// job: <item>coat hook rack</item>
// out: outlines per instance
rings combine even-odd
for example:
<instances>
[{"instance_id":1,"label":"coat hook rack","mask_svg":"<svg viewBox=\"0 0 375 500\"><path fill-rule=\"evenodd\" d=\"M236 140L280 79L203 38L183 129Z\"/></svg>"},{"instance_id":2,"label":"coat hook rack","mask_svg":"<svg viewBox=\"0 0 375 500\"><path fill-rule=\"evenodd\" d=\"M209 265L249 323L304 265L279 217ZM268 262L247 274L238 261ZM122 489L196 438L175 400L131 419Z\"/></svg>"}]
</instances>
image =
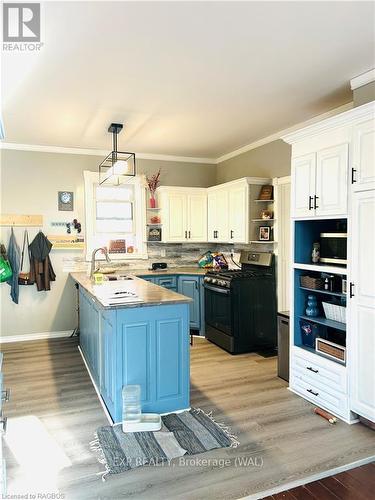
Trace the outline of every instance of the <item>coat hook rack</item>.
<instances>
[{"instance_id":1,"label":"coat hook rack","mask_svg":"<svg viewBox=\"0 0 375 500\"><path fill-rule=\"evenodd\" d=\"M5 227L36 227L43 228L43 215L29 215L7 214L0 214L0 226Z\"/></svg>"}]
</instances>

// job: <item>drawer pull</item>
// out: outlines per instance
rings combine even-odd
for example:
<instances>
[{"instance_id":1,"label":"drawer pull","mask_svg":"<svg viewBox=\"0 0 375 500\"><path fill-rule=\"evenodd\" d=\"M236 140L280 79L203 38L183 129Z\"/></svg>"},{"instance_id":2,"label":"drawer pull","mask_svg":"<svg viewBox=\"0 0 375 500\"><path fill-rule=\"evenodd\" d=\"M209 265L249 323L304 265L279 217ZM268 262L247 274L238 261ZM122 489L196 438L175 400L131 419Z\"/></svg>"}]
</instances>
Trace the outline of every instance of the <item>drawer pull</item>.
<instances>
[{"instance_id":1,"label":"drawer pull","mask_svg":"<svg viewBox=\"0 0 375 500\"><path fill-rule=\"evenodd\" d=\"M0 420L0 424L2 427L2 431L5 435L6 432L7 426L7 417L5 417L1 415Z\"/></svg>"},{"instance_id":2,"label":"drawer pull","mask_svg":"<svg viewBox=\"0 0 375 500\"><path fill-rule=\"evenodd\" d=\"M309 366L307 367L306 368L306 369L314 373L318 373L320 371L317 369L315 369L310 366Z\"/></svg>"},{"instance_id":3,"label":"drawer pull","mask_svg":"<svg viewBox=\"0 0 375 500\"><path fill-rule=\"evenodd\" d=\"M7 389L2 391L1 400L4 402L9 402L10 398L10 389Z\"/></svg>"},{"instance_id":4,"label":"drawer pull","mask_svg":"<svg viewBox=\"0 0 375 500\"><path fill-rule=\"evenodd\" d=\"M307 392L311 393L312 395L317 396L320 394L316 392L315 392L311 389L307 389Z\"/></svg>"}]
</instances>

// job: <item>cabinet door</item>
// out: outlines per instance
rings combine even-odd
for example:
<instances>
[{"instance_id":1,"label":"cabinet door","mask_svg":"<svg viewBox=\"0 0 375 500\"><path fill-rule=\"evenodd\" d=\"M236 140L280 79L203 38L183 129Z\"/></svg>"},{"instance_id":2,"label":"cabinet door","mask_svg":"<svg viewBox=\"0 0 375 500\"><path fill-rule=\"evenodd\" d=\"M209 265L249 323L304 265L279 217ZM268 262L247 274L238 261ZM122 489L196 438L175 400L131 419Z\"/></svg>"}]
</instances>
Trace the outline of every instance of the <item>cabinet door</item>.
<instances>
[{"instance_id":1,"label":"cabinet door","mask_svg":"<svg viewBox=\"0 0 375 500\"><path fill-rule=\"evenodd\" d=\"M195 329L200 329L200 298L199 281L199 277L187 276L180 276L178 283L178 292L193 299L193 301L189 303L190 309L190 328Z\"/></svg>"},{"instance_id":2,"label":"cabinet door","mask_svg":"<svg viewBox=\"0 0 375 500\"><path fill-rule=\"evenodd\" d=\"M305 217L314 216L315 212L313 208L313 203L315 192L316 159L315 153L313 153L301 157L295 158L292 162L292 217Z\"/></svg>"},{"instance_id":3,"label":"cabinet door","mask_svg":"<svg viewBox=\"0 0 375 500\"><path fill-rule=\"evenodd\" d=\"M166 210L163 210L163 219L164 229L166 233L162 241L173 242L179 242L186 241L187 237L187 198L186 194L177 192L169 192L165 197L164 204L166 204Z\"/></svg>"},{"instance_id":4,"label":"cabinet door","mask_svg":"<svg viewBox=\"0 0 375 500\"><path fill-rule=\"evenodd\" d=\"M374 119L372 119L355 126L354 128L353 147L353 155L352 168L354 169L353 178L355 181L352 185L353 191L358 191L366 189L375 189L375 124Z\"/></svg>"},{"instance_id":5,"label":"cabinet door","mask_svg":"<svg viewBox=\"0 0 375 500\"><path fill-rule=\"evenodd\" d=\"M100 391L106 405L111 415L114 414L116 403L116 326L116 314L113 310L109 312L106 312L101 315L101 334L100 338L101 352L101 370Z\"/></svg>"},{"instance_id":6,"label":"cabinet door","mask_svg":"<svg viewBox=\"0 0 375 500\"><path fill-rule=\"evenodd\" d=\"M217 189L208 193L208 241L219 242L229 242L228 223L228 193L227 189Z\"/></svg>"},{"instance_id":7,"label":"cabinet door","mask_svg":"<svg viewBox=\"0 0 375 500\"><path fill-rule=\"evenodd\" d=\"M375 374L374 370L375 364L375 268L374 264L375 246L375 233L374 229L375 211L375 190L353 194L351 226L352 232L351 257L351 273L350 280L354 285L354 297L348 300L350 326L349 333L350 388L350 398L351 410L368 419L375 422Z\"/></svg>"},{"instance_id":8,"label":"cabinet door","mask_svg":"<svg viewBox=\"0 0 375 500\"><path fill-rule=\"evenodd\" d=\"M189 241L196 242L207 242L207 195L204 193L197 193L193 194L189 194L187 198L188 222L188 237Z\"/></svg>"},{"instance_id":9,"label":"cabinet door","mask_svg":"<svg viewBox=\"0 0 375 500\"><path fill-rule=\"evenodd\" d=\"M229 189L228 196L228 202L229 208L228 212L229 218L228 228L229 242L238 243L248 243L249 207L249 194L248 185L244 185Z\"/></svg>"},{"instance_id":10,"label":"cabinet door","mask_svg":"<svg viewBox=\"0 0 375 500\"><path fill-rule=\"evenodd\" d=\"M315 212L317 216L332 215L345 216L347 213L347 186L348 164L348 144L344 144L337 146L322 150L317 153L316 168L316 208Z\"/></svg>"}]
</instances>

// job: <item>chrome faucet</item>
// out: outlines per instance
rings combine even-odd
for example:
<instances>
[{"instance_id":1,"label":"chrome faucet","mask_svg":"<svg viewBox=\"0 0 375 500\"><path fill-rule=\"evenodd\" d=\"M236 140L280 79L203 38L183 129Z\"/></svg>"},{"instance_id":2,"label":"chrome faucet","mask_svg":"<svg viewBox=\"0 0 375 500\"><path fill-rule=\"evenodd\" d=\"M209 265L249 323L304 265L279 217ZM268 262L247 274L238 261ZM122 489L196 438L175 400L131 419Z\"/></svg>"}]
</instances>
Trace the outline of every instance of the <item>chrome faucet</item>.
<instances>
[{"instance_id":1,"label":"chrome faucet","mask_svg":"<svg viewBox=\"0 0 375 500\"><path fill-rule=\"evenodd\" d=\"M105 255L106 260L108 263L111 262L109 257L108 255L108 251L106 247L102 247L95 249L92 253L91 265L90 278L91 279L93 279L94 274L97 269L96 268L96 254L99 250L100 251Z\"/></svg>"}]
</instances>

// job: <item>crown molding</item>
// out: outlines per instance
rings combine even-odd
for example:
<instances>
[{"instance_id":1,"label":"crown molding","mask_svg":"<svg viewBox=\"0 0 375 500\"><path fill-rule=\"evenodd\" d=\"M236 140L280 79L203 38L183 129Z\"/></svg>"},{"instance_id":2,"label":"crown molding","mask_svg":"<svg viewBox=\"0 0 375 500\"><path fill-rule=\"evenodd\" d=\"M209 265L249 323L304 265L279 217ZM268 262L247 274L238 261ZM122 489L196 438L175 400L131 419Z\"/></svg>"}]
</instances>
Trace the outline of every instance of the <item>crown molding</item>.
<instances>
[{"instance_id":1,"label":"crown molding","mask_svg":"<svg viewBox=\"0 0 375 500\"><path fill-rule=\"evenodd\" d=\"M281 139L288 134L307 126L336 115L345 111L349 110L353 108L353 102L349 102L322 114L316 116L310 119L292 126L288 128L277 132L259 140L251 143L233 151L222 156L216 159L216 163L220 163L237 156L246 152L264 145L277 140Z\"/></svg>"},{"instance_id":2,"label":"crown molding","mask_svg":"<svg viewBox=\"0 0 375 500\"><path fill-rule=\"evenodd\" d=\"M354 90L365 85L374 81L375 81L375 69L372 69L368 71L351 79L350 82L351 90Z\"/></svg>"},{"instance_id":3,"label":"crown molding","mask_svg":"<svg viewBox=\"0 0 375 500\"><path fill-rule=\"evenodd\" d=\"M110 153L110 150L89 149L81 148L72 148L56 146L51 146L28 144L24 144L1 142L0 145L0 149L9 150L29 151L34 152L56 153L65 154L86 155L97 156L101 157L106 156ZM167 161L192 163L216 164L216 159L211 158L168 155L141 153L136 153L136 158L140 159L162 161Z\"/></svg>"},{"instance_id":4,"label":"crown molding","mask_svg":"<svg viewBox=\"0 0 375 500\"><path fill-rule=\"evenodd\" d=\"M283 140L289 144L293 144L306 138L315 136L329 130L342 126L346 126L368 117L372 116L375 120L375 101L373 101L357 107L313 124L281 137Z\"/></svg>"},{"instance_id":5,"label":"crown molding","mask_svg":"<svg viewBox=\"0 0 375 500\"><path fill-rule=\"evenodd\" d=\"M140 159L163 161L170 161L190 163L218 164L249 151L280 139L284 140L288 143L287 137L291 136L296 132L309 126L353 109L353 102L349 102L341 106L302 122L263 138L253 142L217 158L195 157L167 155L143 153L136 153L136 157ZM53 146L35 145L0 142L0 150L4 149L28 151L56 153L99 156L105 156L109 154L109 150L90 149Z\"/></svg>"}]
</instances>

